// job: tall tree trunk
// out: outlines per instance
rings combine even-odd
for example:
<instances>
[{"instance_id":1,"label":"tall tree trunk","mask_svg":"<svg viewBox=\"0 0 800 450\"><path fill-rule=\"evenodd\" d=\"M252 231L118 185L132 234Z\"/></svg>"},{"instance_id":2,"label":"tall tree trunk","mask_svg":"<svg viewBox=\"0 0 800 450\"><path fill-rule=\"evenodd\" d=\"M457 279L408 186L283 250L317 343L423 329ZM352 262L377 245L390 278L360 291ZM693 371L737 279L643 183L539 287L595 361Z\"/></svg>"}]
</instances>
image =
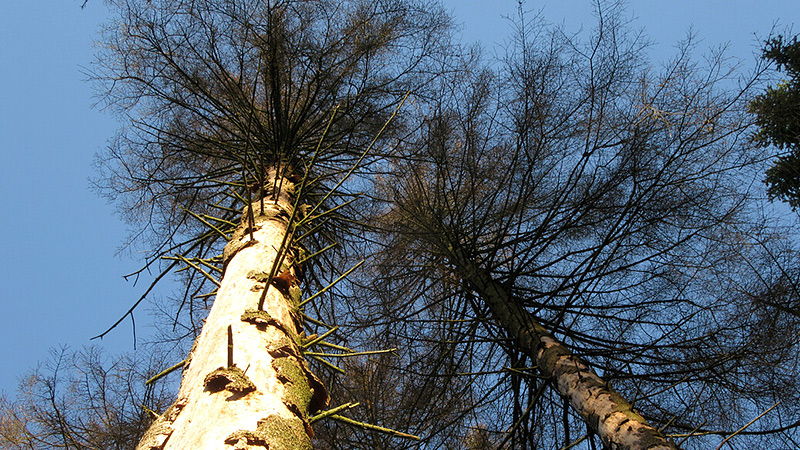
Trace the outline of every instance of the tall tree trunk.
<instances>
[{"instance_id":1,"label":"tall tree trunk","mask_svg":"<svg viewBox=\"0 0 800 450\"><path fill-rule=\"evenodd\" d=\"M252 216L246 209L240 225L224 250L224 274L213 305L197 340L185 363L182 382L176 402L156 420L138 446L138 450L201 449L311 449L312 431L307 420L309 413L326 406L328 399L327 392L317 378L309 371L300 351L300 322L297 310L300 289L295 286L294 252L288 251L268 286L268 280L289 227L293 209L293 185L285 178L271 186L279 186L279 195L270 195L251 204Z\"/></svg>"},{"instance_id":2,"label":"tall tree trunk","mask_svg":"<svg viewBox=\"0 0 800 450\"><path fill-rule=\"evenodd\" d=\"M602 440L608 448L616 450L678 450L677 446L646 421L625 398L615 391L583 361L572 353L569 348L559 341L514 299L504 286L491 278L490 274L479 268L458 249L451 248L451 259L468 287L478 293L489 308L494 318L514 339L520 350L526 353L536 364L542 375L548 378L561 396L569 400L572 407L587 424Z\"/></svg>"}]
</instances>

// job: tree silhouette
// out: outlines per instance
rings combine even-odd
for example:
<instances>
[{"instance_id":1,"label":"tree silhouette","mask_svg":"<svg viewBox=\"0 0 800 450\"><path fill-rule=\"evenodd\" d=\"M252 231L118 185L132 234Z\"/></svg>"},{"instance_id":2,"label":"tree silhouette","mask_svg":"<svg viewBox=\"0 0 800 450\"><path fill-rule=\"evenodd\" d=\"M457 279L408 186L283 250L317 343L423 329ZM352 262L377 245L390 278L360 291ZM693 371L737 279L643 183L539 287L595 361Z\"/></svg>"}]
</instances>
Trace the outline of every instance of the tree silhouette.
<instances>
[{"instance_id":1,"label":"tree silhouette","mask_svg":"<svg viewBox=\"0 0 800 450\"><path fill-rule=\"evenodd\" d=\"M673 445L659 438L659 429L687 447L705 447L733 435L757 444L759 439L796 440L798 387L795 382L797 338L786 331L797 326L796 229L782 227L763 207L763 193L753 182L763 168L759 149L748 139L753 119L745 112L756 78L739 81L719 54L709 56L704 66L693 59L691 41L659 72L644 57L645 43L626 29L613 5L600 5L597 30L583 42L557 29L545 33L535 24L521 24L514 47L497 70L474 69L472 75L450 80L404 149L404 159L378 184L386 205L377 209L384 271L374 284L386 306L376 322L412 321L418 324L412 333L419 339L442 328L457 328L463 342L472 342L480 356L464 373L483 373L487 391L506 390L491 406L475 404L484 411L483 420L513 448L562 448L596 435L608 448L646 448ZM771 411L744 430L738 429L764 411ZM387 330L404 333L397 325L386 325Z\"/></svg>"},{"instance_id":2,"label":"tree silhouette","mask_svg":"<svg viewBox=\"0 0 800 450\"><path fill-rule=\"evenodd\" d=\"M38 449L105 449L114 450L133 449L153 419L151 411L141 406L145 404L157 409L168 407L171 388L167 385L143 384L144 380L155 374L162 355L156 350L147 357L128 355L111 359L96 348L86 348L80 351L73 351L63 348L53 352L49 360L42 366L23 377L17 397L13 402L0 397L0 446L7 450Z\"/></svg>"},{"instance_id":3,"label":"tree silhouette","mask_svg":"<svg viewBox=\"0 0 800 450\"><path fill-rule=\"evenodd\" d=\"M800 45L796 36L790 41L780 36L767 41L763 53L763 58L776 64L778 69L786 73L790 78L769 89L755 98L750 104L751 111L757 115L756 123L761 128L756 135L756 140L764 145L774 145L785 151L767 171L765 181L768 185L771 198L778 198L786 202L795 210L800 204L800 181L799 172L800 156L797 151L800 144Z\"/></svg>"}]
</instances>

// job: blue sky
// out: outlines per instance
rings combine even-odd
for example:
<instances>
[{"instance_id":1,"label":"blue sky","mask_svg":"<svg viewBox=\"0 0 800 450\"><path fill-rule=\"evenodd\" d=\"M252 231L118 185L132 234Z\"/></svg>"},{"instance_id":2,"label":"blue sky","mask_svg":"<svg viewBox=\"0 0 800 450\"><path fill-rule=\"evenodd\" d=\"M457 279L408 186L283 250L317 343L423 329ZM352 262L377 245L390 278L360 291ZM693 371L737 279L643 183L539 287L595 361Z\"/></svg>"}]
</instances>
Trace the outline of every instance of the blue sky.
<instances>
[{"instance_id":1,"label":"blue sky","mask_svg":"<svg viewBox=\"0 0 800 450\"><path fill-rule=\"evenodd\" d=\"M14 392L18 377L48 356L48 349L62 345L79 348L117 319L142 292L146 283L134 286L121 278L138 267L134 254L115 255L126 236L126 227L114 214L114 208L90 190L88 179L93 175L92 160L118 127L113 118L91 105L97 100L83 70L91 65L94 51L92 43L107 11L100 0L91 0L84 10L79 7L81 0L13 0L0 2L0 200L0 247L6 255L0 262L0 336L4 345L0 346L0 391ZM628 10L636 27L645 27L648 36L655 41L653 61L666 59L674 44L692 27L699 37L701 49L729 43L729 54L752 66L758 44L756 37L765 37L777 22L779 30L800 20L800 3L796 0L766 1L663 1L641 0L629 2ZM516 14L516 0L449 0L444 2L464 28L464 40L481 40L490 53L507 35L510 23L504 18ZM586 0L528 0L527 9L539 11L551 22L565 23L568 29L592 28L591 2ZM101 342L111 353L133 349L129 322ZM136 315L140 333L146 333L147 313L144 309Z\"/></svg>"}]
</instances>

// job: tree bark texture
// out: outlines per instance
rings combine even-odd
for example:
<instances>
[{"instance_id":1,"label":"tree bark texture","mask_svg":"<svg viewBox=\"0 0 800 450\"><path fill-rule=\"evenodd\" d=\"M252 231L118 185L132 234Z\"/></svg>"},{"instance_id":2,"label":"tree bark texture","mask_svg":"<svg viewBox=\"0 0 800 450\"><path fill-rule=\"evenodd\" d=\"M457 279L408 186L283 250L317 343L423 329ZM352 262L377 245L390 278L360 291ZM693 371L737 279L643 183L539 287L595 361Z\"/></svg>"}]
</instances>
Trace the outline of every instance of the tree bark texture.
<instances>
[{"instance_id":1,"label":"tree bark texture","mask_svg":"<svg viewBox=\"0 0 800 450\"><path fill-rule=\"evenodd\" d=\"M521 351L525 352L536 364L542 375L550 380L561 396L569 400L571 406L588 425L602 440L608 448L615 450L679 450L676 445L648 423L644 417L635 412L631 404L604 381L580 358L572 354L569 348L559 341L514 299L507 289L455 249L451 258L467 285L481 296L500 325L512 335Z\"/></svg>"},{"instance_id":2,"label":"tree bark texture","mask_svg":"<svg viewBox=\"0 0 800 450\"><path fill-rule=\"evenodd\" d=\"M327 405L328 395L321 383L309 370L300 351L301 325L296 306L300 296L298 287L294 285L294 254L290 249L269 285L267 283L288 229L293 207L292 184L283 178L279 196L267 195L264 200L251 203L252 219L246 209L241 224L224 249L224 273L215 300L199 336L185 363L182 381L177 400L153 423L136 450L207 449L311 449L312 430L307 420L310 413ZM259 305L264 289L268 289L260 309Z\"/></svg>"}]
</instances>

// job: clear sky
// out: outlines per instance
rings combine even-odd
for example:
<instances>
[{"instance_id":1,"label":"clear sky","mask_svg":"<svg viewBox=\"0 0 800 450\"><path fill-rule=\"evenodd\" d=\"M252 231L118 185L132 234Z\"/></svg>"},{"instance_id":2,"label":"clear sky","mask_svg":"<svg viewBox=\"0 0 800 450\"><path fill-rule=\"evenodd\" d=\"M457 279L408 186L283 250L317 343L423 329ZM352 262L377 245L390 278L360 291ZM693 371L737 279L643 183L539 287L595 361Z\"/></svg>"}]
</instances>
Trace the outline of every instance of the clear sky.
<instances>
[{"instance_id":1,"label":"clear sky","mask_svg":"<svg viewBox=\"0 0 800 450\"><path fill-rule=\"evenodd\" d=\"M135 255L115 256L126 235L125 225L114 215L114 208L90 190L88 179L93 175L92 159L113 134L117 126L113 118L92 106L96 99L83 71L92 64L93 41L107 11L101 0L92 0L81 10L81 0L5 0L0 3L0 193L0 248L7 253L0 261L0 336L4 345L0 345L0 392L13 393L19 376L48 356L48 349L64 344L76 348L90 343L89 338L107 328L143 292L146 282L134 287L121 278L138 267ZM729 54L749 66L754 63L759 39L767 36L775 24L780 31L800 20L800 0L680 0L666 1L641 0L629 2L628 12L655 42L653 61L665 60L674 44L692 28L701 40L701 49L729 43ZM446 0L446 4L462 27L465 41L480 40L490 53L508 36L509 22L504 18L516 14L517 0ZM591 0L527 0L526 9L541 12L550 22L565 23L570 30L592 27ZM133 349L129 321L101 343L112 353ZM146 333L147 313L144 309L136 315L140 333Z\"/></svg>"}]
</instances>

